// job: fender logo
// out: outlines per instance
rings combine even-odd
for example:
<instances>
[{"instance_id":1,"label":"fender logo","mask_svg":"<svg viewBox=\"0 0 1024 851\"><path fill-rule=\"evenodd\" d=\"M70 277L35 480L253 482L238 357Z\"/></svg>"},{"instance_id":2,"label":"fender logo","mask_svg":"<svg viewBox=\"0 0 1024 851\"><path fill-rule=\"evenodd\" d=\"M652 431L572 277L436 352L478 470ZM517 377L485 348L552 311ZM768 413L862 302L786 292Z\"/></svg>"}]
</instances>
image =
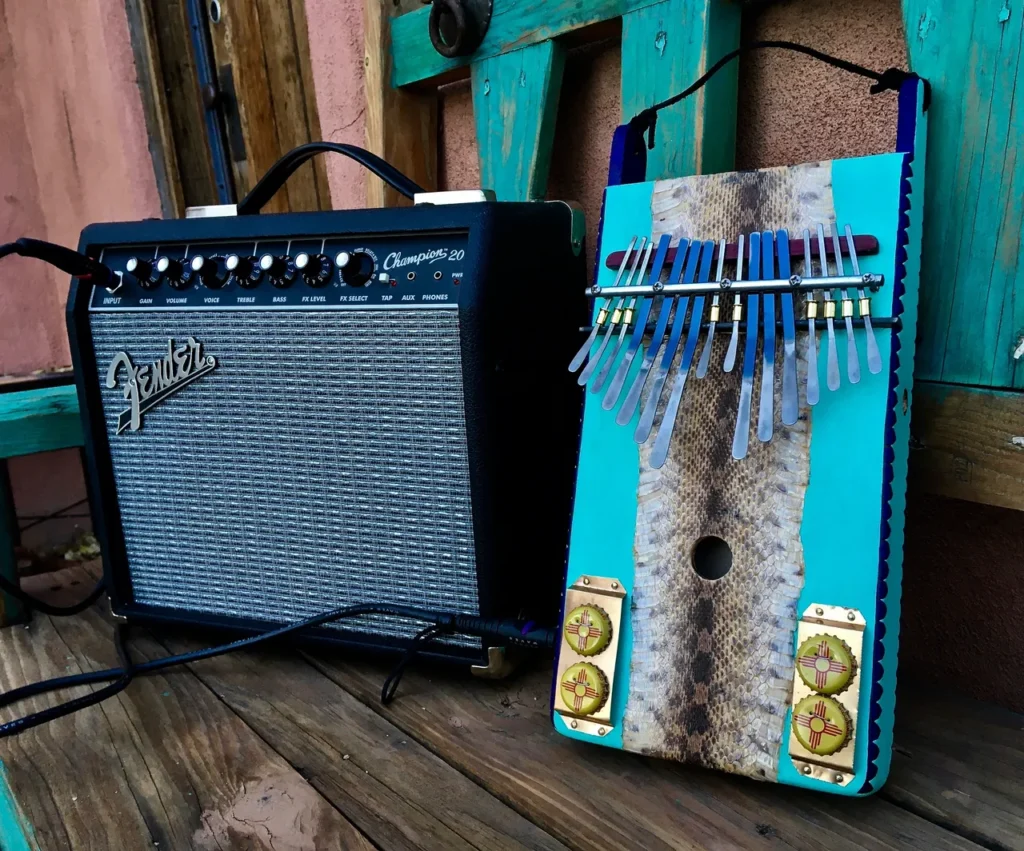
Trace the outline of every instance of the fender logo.
<instances>
[{"instance_id":1,"label":"fender logo","mask_svg":"<svg viewBox=\"0 0 1024 851\"><path fill-rule=\"evenodd\" d=\"M214 370L218 364L212 355L203 356L201 343L190 337L186 343L176 346L172 338L168 340L167 355L149 365L137 367L125 351L116 353L107 371L106 386L112 389L118 386L119 371L124 368L123 394L130 407L119 414L116 433L120 434L129 427L133 431L140 430L145 413L193 381Z\"/></svg>"}]
</instances>

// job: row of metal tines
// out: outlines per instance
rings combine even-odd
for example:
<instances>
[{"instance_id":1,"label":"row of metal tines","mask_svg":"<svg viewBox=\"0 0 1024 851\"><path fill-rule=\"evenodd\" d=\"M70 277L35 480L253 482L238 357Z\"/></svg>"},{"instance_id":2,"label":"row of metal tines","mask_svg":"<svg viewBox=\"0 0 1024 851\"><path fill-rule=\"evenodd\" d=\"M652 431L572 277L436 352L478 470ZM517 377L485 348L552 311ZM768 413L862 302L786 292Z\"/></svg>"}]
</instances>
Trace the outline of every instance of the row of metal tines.
<instances>
[{"instance_id":1,"label":"row of metal tines","mask_svg":"<svg viewBox=\"0 0 1024 851\"><path fill-rule=\"evenodd\" d=\"M847 276L838 227L831 226L834 272L830 270L825 226L816 225L819 276L814 277L811 230L803 230L803 277L791 274L789 234L785 229L738 236L734 275L725 277L726 243L680 239L665 283L661 282L671 242L666 234L657 241L633 237L610 287L591 287L587 294L600 297L596 319L587 340L569 365L570 372L581 369L577 382L603 395L602 407L610 411L618 404L633 362L646 338L647 348L616 416L618 425L630 424L648 384L649 388L633 439L644 445L653 433L660 400L682 342L683 347L650 456L650 465L659 469L666 461L680 404L702 332L707 334L694 372L699 379L708 372L717 325L724 320L722 298L732 327L722 369L731 373L737 364L741 326L745 324L741 393L731 454L738 460L747 455L759 334L764 333L756 435L762 443L771 440L774 430L776 330L776 295L781 302L783 359L782 368L781 421L790 426L798 420L798 408L795 298L805 299L808 338L804 397L811 406L819 402L816 324L823 317L828 334L826 384L831 391L841 386L834 320L843 318L847 337L847 375L850 383L860 382L860 364L854 332L855 301L865 333L867 364L870 373L881 372L881 359L871 320L869 293L883 284L882 275L861 274L851 226L845 228L846 251L854 274ZM655 309L659 313L651 331L648 327ZM711 269L717 254L716 279L711 279ZM687 313L690 318L684 344Z\"/></svg>"}]
</instances>

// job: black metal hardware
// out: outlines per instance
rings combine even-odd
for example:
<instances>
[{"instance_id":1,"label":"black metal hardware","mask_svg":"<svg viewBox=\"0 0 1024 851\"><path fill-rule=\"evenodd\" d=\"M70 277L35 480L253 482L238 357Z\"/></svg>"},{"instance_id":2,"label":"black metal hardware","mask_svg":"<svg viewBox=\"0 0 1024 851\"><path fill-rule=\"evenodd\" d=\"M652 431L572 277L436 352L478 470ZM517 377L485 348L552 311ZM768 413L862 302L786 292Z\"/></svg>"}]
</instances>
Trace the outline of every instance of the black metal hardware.
<instances>
[{"instance_id":1,"label":"black metal hardware","mask_svg":"<svg viewBox=\"0 0 1024 851\"><path fill-rule=\"evenodd\" d=\"M493 9L493 0L433 0L428 25L430 39L433 46L440 55L449 58L470 55L479 47L488 29Z\"/></svg>"}]
</instances>

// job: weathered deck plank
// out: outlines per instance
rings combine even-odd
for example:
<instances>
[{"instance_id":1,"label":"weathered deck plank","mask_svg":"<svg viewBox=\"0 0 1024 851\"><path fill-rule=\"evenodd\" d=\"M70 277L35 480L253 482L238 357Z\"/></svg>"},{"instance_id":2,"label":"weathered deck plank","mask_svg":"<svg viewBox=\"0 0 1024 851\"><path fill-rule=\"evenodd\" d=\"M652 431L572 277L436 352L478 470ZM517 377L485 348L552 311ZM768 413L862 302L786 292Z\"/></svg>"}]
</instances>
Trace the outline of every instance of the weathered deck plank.
<instances>
[{"instance_id":1,"label":"weathered deck plank","mask_svg":"<svg viewBox=\"0 0 1024 851\"><path fill-rule=\"evenodd\" d=\"M350 661L350 654L281 650L231 655L161 676L141 678L115 700L0 743L0 754L21 813L35 828L20 848L145 848L322 848L451 849L574 848L927 848L931 849L1024 848L1024 736L1021 716L961 699L907 692L902 699L893 776L879 797L852 801L747 781L569 741L555 734L548 719L549 672L543 664L507 683L488 683L443 670L409 671L391 708L377 702L387 662ZM60 621L37 616L31 629L0 630L0 688L60 673L115 663L109 620L96 610ZM158 642L142 631L132 644L141 659L200 646L215 637L176 633ZM78 581L70 596L79 597L92 578L81 569L27 581L35 589Z\"/></svg>"},{"instance_id":2,"label":"weathered deck plank","mask_svg":"<svg viewBox=\"0 0 1024 851\"><path fill-rule=\"evenodd\" d=\"M897 751L894 755L893 780L882 791L883 796L953 831L972 838L990 848L1024 849L1024 719L1020 714L951 694L938 695L906 688L898 699Z\"/></svg>"},{"instance_id":3,"label":"weathered deck plank","mask_svg":"<svg viewBox=\"0 0 1024 851\"><path fill-rule=\"evenodd\" d=\"M187 670L167 675L142 678L115 699L0 742L0 754L11 789L33 831L39 848L105 849L122 848L208 849L238 847L266 849L373 848L322 796ZM5 689L43 678L116 665L110 623L95 608L80 616L58 620L36 615L31 626L0 631L0 688ZM77 570L31 578L24 583L27 590L37 591L84 576ZM57 701L43 696L1 711L4 720ZM138 656L163 655L163 649L144 637L134 643ZM88 577L73 590L72 599L90 584Z\"/></svg>"},{"instance_id":4,"label":"weathered deck plank","mask_svg":"<svg viewBox=\"0 0 1024 851\"><path fill-rule=\"evenodd\" d=\"M550 679L548 670L538 670L506 684L468 683L437 673L408 672L394 705L379 712L504 800L511 801L545 829L573 848L691 848L714 847L758 848L769 844L808 849L905 848L978 848L975 844L883 798L853 801L757 783L569 741L555 733L548 718ZM383 668L371 663L342 661L340 657L318 653L309 657L327 676L375 707Z\"/></svg>"},{"instance_id":5,"label":"weathered deck plank","mask_svg":"<svg viewBox=\"0 0 1024 851\"><path fill-rule=\"evenodd\" d=\"M403 849L561 849L565 847L331 681L295 653L266 651L224 657L192 665L194 673L293 765L301 767L302 774L381 849ZM197 641L164 640L171 652L183 652L205 646Z\"/></svg>"}]
</instances>

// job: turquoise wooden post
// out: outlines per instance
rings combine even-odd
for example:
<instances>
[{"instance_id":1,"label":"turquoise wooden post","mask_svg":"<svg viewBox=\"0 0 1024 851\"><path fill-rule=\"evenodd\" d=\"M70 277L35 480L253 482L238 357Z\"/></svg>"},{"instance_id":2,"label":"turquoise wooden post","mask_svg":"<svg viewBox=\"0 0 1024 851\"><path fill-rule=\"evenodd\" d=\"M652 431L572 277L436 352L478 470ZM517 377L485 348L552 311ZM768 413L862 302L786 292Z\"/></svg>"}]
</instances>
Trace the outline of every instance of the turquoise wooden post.
<instances>
[{"instance_id":1,"label":"turquoise wooden post","mask_svg":"<svg viewBox=\"0 0 1024 851\"><path fill-rule=\"evenodd\" d=\"M547 41L515 51L494 56L472 64L473 106L479 150L482 186L494 190L499 200L520 201L543 197L548 176L560 88L564 66L564 49L553 41Z\"/></svg>"},{"instance_id":2,"label":"turquoise wooden post","mask_svg":"<svg viewBox=\"0 0 1024 851\"><path fill-rule=\"evenodd\" d=\"M740 4L719 1L667 0L623 15L621 103L624 122L643 109L684 89L702 74L717 58L738 46L740 35ZM684 101L659 113L655 148L648 153L647 179L652 180L695 174L728 171L734 166L737 88L737 63L733 63L718 73L703 89Z\"/></svg>"},{"instance_id":3,"label":"turquoise wooden post","mask_svg":"<svg viewBox=\"0 0 1024 851\"><path fill-rule=\"evenodd\" d=\"M1021 50L1024 27L1024 0L997 0L993 2L959 2L932 0L904 0L903 9L911 68L932 83L932 103L930 107L920 330L916 367L917 378L995 388L1024 388L1024 356L1014 356L1024 336L1024 298L1016 299L1017 276L1024 274L1024 156L1019 151L1024 135L1024 61Z\"/></svg>"},{"instance_id":4,"label":"turquoise wooden post","mask_svg":"<svg viewBox=\"0 0 1024 851\"><path fill-rule=\"evenodd\" d=\"M17 584L17 562L14 548L17 536L15 514L6 477L6 459L17 456L84 445L84 440L79 413L77 395L73 385L0 393L0 501L0 575ZM0 627L24 619L27 613L19 602L8 595L0 594Z\"/></svg>"},{"instance_id":5,"label":"turquoise wooden post","mask_svg":"<svg viewBox=\"0 0 1024 851\"><path fill-rule=\"evenodd\" d=\"M542 197L546 184L564 57L558 37L589 25L622 16L623 20L622 73L622 115L627 119L642 108L679 91L701 74L718 56L738 46L740 4L731 0L560 0L526 4L495 0L490 29L474 55L452 60L441 57L431 47L427 33L427 8L396 17L391 23L392 85L403 86L424 81L472 63L473 96L483 187L494 189L499 198L510 200ZM658 146L649 159L648 175L651 179L727 169L732 165L735 139L736 71L734 66L718 75L699 95L663 113L659 119Z\"/></svg>"}]
</instances>

